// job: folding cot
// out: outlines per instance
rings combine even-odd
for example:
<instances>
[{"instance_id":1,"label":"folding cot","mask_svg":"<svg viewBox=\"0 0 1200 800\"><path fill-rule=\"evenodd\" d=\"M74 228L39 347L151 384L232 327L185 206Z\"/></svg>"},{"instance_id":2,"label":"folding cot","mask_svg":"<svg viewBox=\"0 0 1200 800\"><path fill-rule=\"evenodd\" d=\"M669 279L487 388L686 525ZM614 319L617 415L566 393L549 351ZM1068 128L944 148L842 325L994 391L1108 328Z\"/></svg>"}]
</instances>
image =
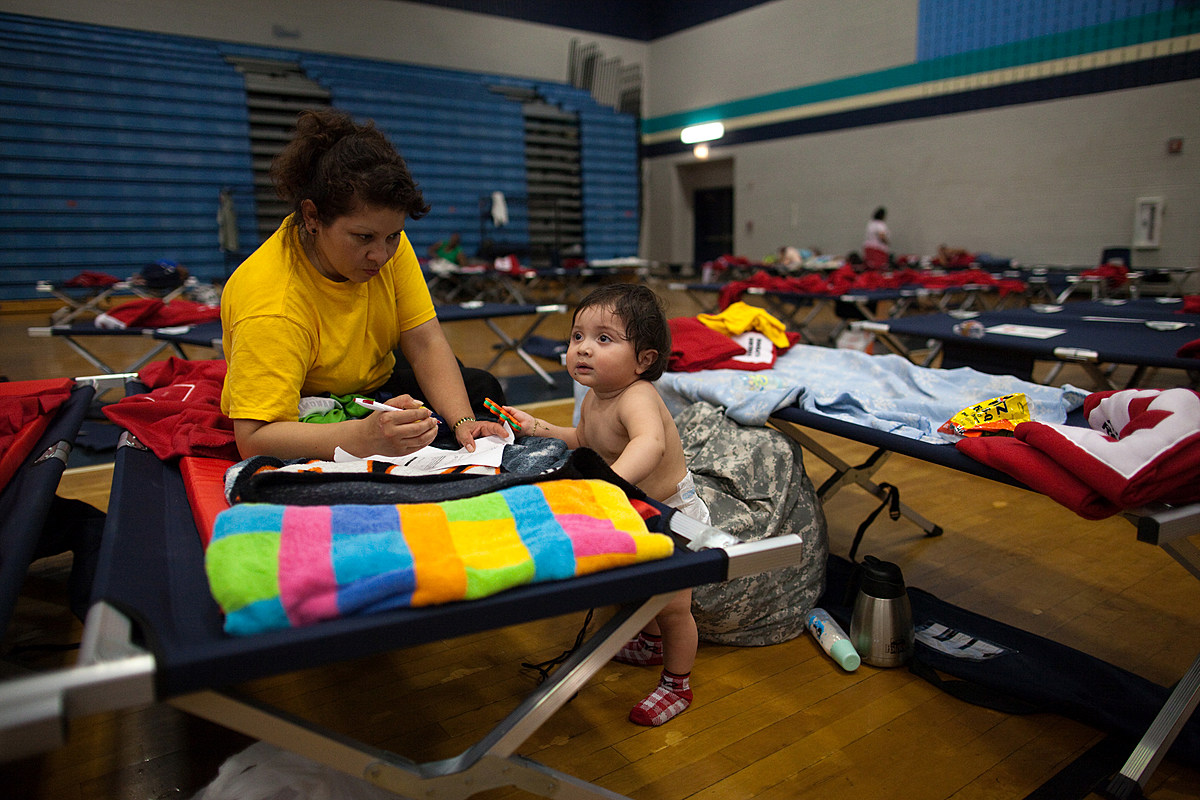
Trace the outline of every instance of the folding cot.
<instances>
[{"instance_id":1,"label":"folding cot","mask_svg":"<svg viewBox=\"0 0 1200 800\"><path fill-rule=\"evenodd\" d=\"M174 348L175 352L186 358L182 349L182 345L210 348L223 355L222 332L220 320L213 321L184 326L153 329L151 334L154 339L168 343Z\"/></svg>"},{"instance_id":2,"label":"folding cot","mask_svg":"<svg viewBox=\"0 0 1200 800\"><path fill-rule=\"evenodd\" d=\"M135 372L154 359L166 349L173 348L182 358L187 356L172 342L155 337L156 328L138 327L119 329L98 328L92 323L76 322L71 324L28 327L27 332L31 338L60 338L73 350L94 366L106 373L113 374ZM91 348L84 343L100 338L120 337L147 342L147 350L128 364L114 365L105 362L94 350L94 343Z\"/></svg>"},{"instance_id":3,"label":"folding cot","mask_svg":"<svg viewBox=\"0 0 1200 800\"><path fill-rule=\"evenodd\" d=\"M1028 288L1027 297L1030 302L1062 303L1084 290L1090 300L1095 300L1123 296L1133 299L1152 294L1168 297L1178 297L1184 294L1191 276L1200 271L1200 267L1144 267L1129 270L1125 275L1125 284L1113 287L1109 278L1097 267L1040 265L1004 269L998 276L1018 279L1026 282Z\"/></svg>"},{"instance_id":4,"label":"folding cot","mask_svg":"<svg viewBox=\"0 0 1200 800\"><path fill-rule=\"evenodd\" d=\"M44 392L65 383L72 385L69 398L50 415L30 420L27 435L25 427L11 442L6 457L21 457L20 464L13 464L12 476L0 492L0 630L6 630L26 572L36 551L40 534L73 446L89 407L98 390L121 385L130 375L78 377L72 381L26 381L0 385L14 393Z\"/></svg>"},{"instance_id":5,"label":"folding cot","mask_svg":"<svg viewBox=\"0 0 1200 800\"><path fill-rule=\"evenodd\" d=\"M550 290L554 302L563 303L578 302L588 284L619 279L624 280L642 280L647 276L654 262L635 258L617 258L619 259L598 260L576 263L579 259L564 259L563 266L528 269L523 271L526 291L544 293Z\"/></svg>"},{"instance_id":6,"label":"folding cot","mask_svg":"<svg viewBox=\"0 0 1200 800\"><path fill-rule=\"evenodd\" d=\"M121 329L99 328L89 322L27 328L28 335L35 338L48 337L60 338L90 363L107 373L135 372L169 348L181 358L188 359L184 345L212 348L222 353L220 320L215 320L196 324L165 327L133 327ZM482 319L499 339L496 352L486 368L490 369L507 353L514 353L551 387L557 383L522 346L549 314L566 312L566 306L559 304L520 304L473 301L459 304L436 306L438 318L445 323ZM119 367L105 362L83 342L95 339L113 337L140 338L149 341L148 350L130 363ZM526 331L514 339L495 323L497 317L531 316L535 318Z\"/></svg>"},{"instance_id":7,"label":"folding cot","mask_svg":"<svg viewBox=\"0 0 1200 800\"><path fill-rule=\"evenodd\" d=\"M524 345L549 314L566 312L567 306L560 304L523 304L493 303L476 301L452 305L441 305L437 307L437 317L443 323L476 320L482 320L500 340L495 354L485 368L489 370L507 353L512 352L552 388L557 385L556 380L535 361ZM495 321L497 317L533 316L534 320L524 332L516 337L509 336Z\"/></svg>"},{"instance_id":8,"label":"folding cot","mask_svg":"<svg viewBox=\"0 0 1200 800\"><path fill-rule=\"evenodd\" d=\"M1090 299L1095 300L1111 295L1107 277L1097 274L1086 275L1082 274L1092 268L1063 266L1034 266L1017 270L1020 278L1026 282L1029 288L1027 296L1031 302L1042 300L1053 303L1063 303L1081 289L1086 290ZM1129 278L1135 282L1139 276L1131 273Z\"/></svg>"},{"instance_id":9,"label":"folding cot","mask_svg":"<svg viewBox=\"0 0 1200 800\"><path fill-rule=\"evenodd\" d=\"M491 369L507 352L515 354L552 387L556 381L534 361L524 345L549 314L565 312L566 307L561 305L490 303L476 301L435 307L440 322L448 323L481 319L500 340L495 354L485 369ZM222 352L222 335L220 321L214 321L189 326L155 329L150 334L154 339L168 343L183 357L182 345L206 347ZM524 332L515 338L509 335L494 322L494 318L532 316L534 320Z\"/></svg>"},{"instance_id":10,"label":"folding cot","mask_svg":"<svg viewBox=\"0 0 1200 800\"><path fill-rule=\"evenodd\" d=\"M858 351L797 344L777 357L773 367L762 371L710 370L692 373L665 373L656 384L668 407L674 412L699 399L724 408L732 420L745 425L763 425L780 409L796 406L821 418L831 418L853 426L851 430L867 425L887 432L899 432L936 452L943 450L948 438L935 429L963 408L992 397L1019 392L1026 394L1031 409L1043 419L1060 422L1082 403L1085 393L1073 387L1046 387L1009 376L984 374L973 370L939 370L918 366L897 355L872 356ZM814 443L814 453L832 464L839 473L817 491L821 497L829 497L852 480L882 499L886 493L868 480L888 455L882 449L860 466L851 468ZM936 537L942 529L902 503L897 503L896 512L909 518L929 534Z\"/></svg>"},{"instance_id":11,"label":"folding cot","mask_svg":"<svg viewBox=\"0 0 1200 800\"><path fill-rule=\"evenodd\" d=\"M888 492L870 478L887 456L896 453L964 473L1027 489L1036 490L1005 473L973 459L951 446L926 443L907 437L836 419L795 406L775 410L770 419L772 425L834 468L834 473L818 491L825 498L838 487L852 481L881 499L888 498ZM1136 798L1200 702L1200 658L1198 654L1120 770L1106 788L1111 797ZM1200 549L1189 539L1200 534L1200 502L1182 506L1157 505L1123 513L1124 517L1135 526L1138 540L1161 547L1200 581ZM875 451L859 466L850 466L821 445L805 429L814 430L871 446ZM932 536L940 535L942 529L906 507L906 516ZM1077 412L1068 415L1067 424L1086 426L1082 416ZM854 542L855 549L864 533L861 527Z\"/></svg>"},{"instance_id":12,"label":"folding cot","mask_svg":"<svg viewBox=\"0 0 1200 800\"><path fill-rule=\"evenodd\" d=\"M117 453L105 541L77 667L0 684L0 752L12 759L61 745L69 718L163 700L184 710L270 742L406 796L466 797L493 787L512 785L543 796L613 798L618 795L515 754L527 737L560 708L679 590L797 563L804 546L795 535L758 543L729 543L733 537L678 515L662 515L677 544L673 556L565 580L526 585L476 600L416 608L402 608L243 637L229 636L207 583L201 535L187 495L219 480L227 461L213 460L218 468L168 465L127 439ZM569 658L493 729L455 758L419 764L326 730L237 694L231 686L249 680L601 606L620 607ZM184 473L200 476L185 482Z\"/></svg>"},{"instance_id":13,"label":"folding cot","mask_svg":"<svg viewBox=\"0 0 1200 800\"><path fill-rule=\"evenodd\" d=\"M180 295L188 288L197 284L194 278L188 282L165 294L147 289L134 280L130 279L96 285L80 285L76 286L48 281L38 281L35 287L37 292L51 295L65 304L51 314L51 322L56 325L69 324L88 315L95 316L103 311L102 305L117 295L128 294L143 298L160 297L166 301L172 300Z\"/></svg>"},{"instance_id":14,"label":"folding cot","mask_svg":"<svg viewBox=\"0 0 1200 800\"><path fill-rule=\"evenodd\" d=\"M942 528L899 502L899 494L875 482L872 477L890 454L897 453L972 475L1035 491L1031 485L971 458L950 445L934 430L957 410L997 395L1027 391L1033 418L1072 425L1084 424L1078 405L1085 395L1071 386L1059 390L1000 375L991 376L968 369L938 370L917 366L897 356L870 356L862 353L798 345L779 357L772 369L756 372L717 370L691 374L666 373L657 384L670 409L700 399L725 408L730 417L745 425L772 425L834 468L834 473L817 492L825 500L843 486L855 484L891 506L893 517L906 516L930 536L941 535ZM1112 784L1114 796L1132 798L1134 789L1145 784L1200 701L1200 655L1178 684ZM1156 505L1123 513L1136 526L1138 539L1161 547L1200 580L1200 549L1188 539L1200 533L1200 502L1177 506ZM872 454L859 465L848 465L805 431L811 429L871 446ZM861 540L870 517L854 538L851 559ZM930 416L930 407L943 408Z\"/></svg>"},{"instance_id":15,"label":"folding cot","mask_svg":"<svg viewBox=\"0 0 1200 800\"><path fill-rule=\"evenodd\" d=\"M751 288L747 293L764 295L772 309L778 312L811 344L821 344L806 333L810 324L827 308L842 308L838 314L839 322L828 335L823 343L832 344L851 322L846 314L853 314L855 318L865 320L878 320L880 316L876 309L882 304L887 304L886 319L900 318L926 304L933 303L940 311L948 308L969 309L984 287L965 285L944 288L908 287L885 289L858 290L834 296L811 293L777 292ZM803 309L808 309L801 319L800 314Z\"/></svg>"},{"instance_id":16,"label":"folding cot","mask_svg":"<svg viewBox=\"0 0 1200 800\"><path fill-rule=\"evenodd\" d=\"M519 358L550 387L556 387L557 381L538 364L525 345L531 338L540 339L534 333L550 314L565 313L567 307L561 304L543 304L470 301L461 303L436 305L436 313L441 323L449 323L482 320L499 340L492 358L484 368L490 370L508 352ZM222 351L220 322L196 325L185 329L161 329L154 332L154 338L170 342L178 353L182 344L210 347ZM511 336L494 321L505 317L533 317L527 328L517 336Z\"/></svg>"},{"instance_id":17,"label":"folding cot","mask_svg":"<svg viewBox=\"0 0 1200 800\"><path fill-rule=\"evenodd\" d=\"M427 285L435 302L447 305L465 301L464 298L495 303L509 302L523 304L527 302L520 284L531 279L533 271L515 264L512 270L501 270L492 265L484 264L456 265L443 261L432 266L427 264L423 266Z\"/></svg>"},{"instance_id":18,"label":"folding cot","mask_svg":"<svg viewBox=\"0 0 1200 800\"><path fill-rule=\"evenodd\" d=\"M1190 371L1200 370L1200 359L1176 356L1179 349L1200 337L1200 315L1175 313L1181 302L1142 299L1086 301L966 314L953 312L857 323L859 328L874 333L893 351L909 357L910 352L897 335L936 340L941 344L928 353L922 363L928 364L941 352L944 366L972 365L984 371L1009 373L1030 380L1036 360L1080 363L1099 388L1111 388L1111 366L1123 364L1136 366L1127 386L1136 386L1147 369L1154 367ZM955 332L959 324L970 321L978 323L982 335L968 336Z\"/></svg>"},{"instance_id":19,"label":"folding cot","mask_svg":"<svg viewBox=\"0 0 1200 800\"><path fill-rule=\"evenodd\" d=\"M1188 284L1194 274L1200 272L1200 267L1143 267L1138 270L1139 277L1134 286L1139 295L1148 294L1150 289L1154 289L1154 293L1170 297L1179 297L1188 292Z\"/></svg>"},{"instance_id":20,"label":"folding cot","mask_svg":"<svg viewBox=\"0 0 1200 800\"><path fill-rule=\"evenodd\" d=\"M967 285L962 287L930 288L913 286L890 289L871 289L835 294L776 291L753 286L746 289L745 294L764 298L769 310L777 314L809 344L832 344L850 322L839 314L839 323L821 341L811 335L809 328L826 309L843 309L861 320L875 321L881 319L877 309L881 303L887 304L886 319L902 317L924 304L933 303L938 310L950 308L967 309L974 305L979 295L986 287ZM716 298L727 285L718 283L671 283L669 289L683 291L706 313L714 313L719 310Z\"/></svg>"}]
</instances>

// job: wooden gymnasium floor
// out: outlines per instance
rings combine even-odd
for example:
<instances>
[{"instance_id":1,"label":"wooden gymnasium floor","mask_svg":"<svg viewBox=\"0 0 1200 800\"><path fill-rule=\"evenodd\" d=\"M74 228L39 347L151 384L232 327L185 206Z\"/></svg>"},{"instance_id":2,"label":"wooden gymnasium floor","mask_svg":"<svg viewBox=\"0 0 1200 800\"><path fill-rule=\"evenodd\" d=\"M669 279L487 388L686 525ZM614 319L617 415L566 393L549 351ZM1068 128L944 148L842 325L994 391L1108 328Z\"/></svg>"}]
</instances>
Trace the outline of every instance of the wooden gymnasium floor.
<instances>
[{"instance_id":1,"label":"wooden gymnasium floor","mask_svg":"<svg viewBox=\"0 0 1200 800\"><path fill-rule=\"evenodd\" d=\"M1073 720L1047 714L1012 716L962 703L902 669L863 668L843 674L808 636L765 649L701 645L694 674L695 706L662 728L643 729L626 721L627 710L653 686L656 673L611 663L520 749L521 753L638 800L765 798L902 798L912 800L1026 797L1105 737ZM899 563L909 584L982 614L1047 636L1168 686L1180 677L1200 648L1200 584L1159 548L1139 543L1123 519L1088 522L1043 497L894 456L876 478L904 486L904 501L944 527L945 535L928 540L911 523L878 518L859 552ZM534 680L519 664L554 657L573 642L581 617L572 615L257 682L247 691L418 761L451 756L509 711ZM213 777L221 760L249 744L246 739L162 705L77 720L66 748L0 768L5 797L50 799L190 797ZM68 555L37 563L4 644L3 672L13 674L70 660L73 654L27 647L78 641L79 627L61 605ZM1 372L14 380L95 372L60 341L27 338L26 326L45 324L47 307L9 303L0 309ZM857 526L874 505L853 487L830 499L826 508L833 553L845 555ZM1153 800L1200 797L1200 773L1167 760L1156 771L1146 793ZM106 508L110 467L69 469L60 492ZM447 326L458 353L467 365L482 366L491 358L491 333L475 323ZM858 445L823 436L824 444L850 462L866 454ZM660 286L674 316L698 313L691 301ZM569 421L570 400L540 405L542 415ZM811 455L805 464L818 485L830 470ZM508 356L495 368L499 374L524 374L521 363ZM539 333L565 337L566 317L549 321ZM483 797L525 797L505 789Z\"/></svg>"}]
</instances>

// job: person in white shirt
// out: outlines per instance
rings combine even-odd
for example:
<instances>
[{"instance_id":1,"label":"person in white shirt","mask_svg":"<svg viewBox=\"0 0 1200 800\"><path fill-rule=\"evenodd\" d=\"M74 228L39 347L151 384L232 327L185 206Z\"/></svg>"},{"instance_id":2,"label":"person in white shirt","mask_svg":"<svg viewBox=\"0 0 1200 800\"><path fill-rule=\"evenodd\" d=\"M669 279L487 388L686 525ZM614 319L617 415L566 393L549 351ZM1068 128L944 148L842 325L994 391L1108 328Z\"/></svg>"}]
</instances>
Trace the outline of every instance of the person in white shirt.
<instances>
[{"instance_id":1,"label":"person in white shirt","mask_svg":"<svg viewBox=\"0 0 1200 800\"><path fill-rule=\"evenodd\" d=\"M886 223L886 211L885 207L878 207L874 213L872 219L867 223L866 236L863 245L863 256L868 267L886 266L890 261L891 248L890 243L890 232Z\"/></svg>"}]
</instances>

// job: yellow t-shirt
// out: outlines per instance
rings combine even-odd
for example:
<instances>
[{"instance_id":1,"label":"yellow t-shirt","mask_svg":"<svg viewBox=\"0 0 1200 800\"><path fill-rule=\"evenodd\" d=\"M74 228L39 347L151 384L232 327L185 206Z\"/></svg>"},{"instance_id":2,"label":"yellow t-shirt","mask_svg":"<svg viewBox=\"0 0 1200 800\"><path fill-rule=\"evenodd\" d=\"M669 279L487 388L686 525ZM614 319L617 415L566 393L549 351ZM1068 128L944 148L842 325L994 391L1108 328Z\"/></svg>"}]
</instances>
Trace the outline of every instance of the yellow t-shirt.
<instances>
[{"instance_id":1,"label":"yellow t-shirt","mask_svg":"<svg viewBox=\"0 0 1200 800\"><path fill-rule=\"evenodd\" d=\"M230 417L274 422L298 420L298 399L327 392L332 394L367 393L386 382L393 371L400 334L435 318L435 310L418 261L405 233L395 254L374 277L364 283L332 281L320 274L304 255L290 216L279 229L236 269L224 287L221 303L224 351L229 367L221 399L222 412Z\"/></svg>"}]
</instances>

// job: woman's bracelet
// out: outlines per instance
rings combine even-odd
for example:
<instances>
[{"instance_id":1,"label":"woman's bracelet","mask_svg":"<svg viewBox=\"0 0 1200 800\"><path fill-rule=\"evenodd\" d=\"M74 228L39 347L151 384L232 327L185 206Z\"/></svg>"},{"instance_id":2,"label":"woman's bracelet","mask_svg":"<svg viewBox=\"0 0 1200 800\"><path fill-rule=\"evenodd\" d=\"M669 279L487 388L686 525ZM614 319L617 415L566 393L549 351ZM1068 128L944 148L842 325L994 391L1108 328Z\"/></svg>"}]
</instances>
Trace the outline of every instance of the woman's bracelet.
<instances>
[{"instance_id":1,"label":"woman's bracelet","mask_svg":"<svg viewBox=\"0 0 1200 800\"><path fill-rule=\"evenodd\" d=\"M458 427L464 423L478 421L472 416L464 416L457 421L452 427L452 429L455 433L457 431Z\"/></svg>"}]
</instances>

